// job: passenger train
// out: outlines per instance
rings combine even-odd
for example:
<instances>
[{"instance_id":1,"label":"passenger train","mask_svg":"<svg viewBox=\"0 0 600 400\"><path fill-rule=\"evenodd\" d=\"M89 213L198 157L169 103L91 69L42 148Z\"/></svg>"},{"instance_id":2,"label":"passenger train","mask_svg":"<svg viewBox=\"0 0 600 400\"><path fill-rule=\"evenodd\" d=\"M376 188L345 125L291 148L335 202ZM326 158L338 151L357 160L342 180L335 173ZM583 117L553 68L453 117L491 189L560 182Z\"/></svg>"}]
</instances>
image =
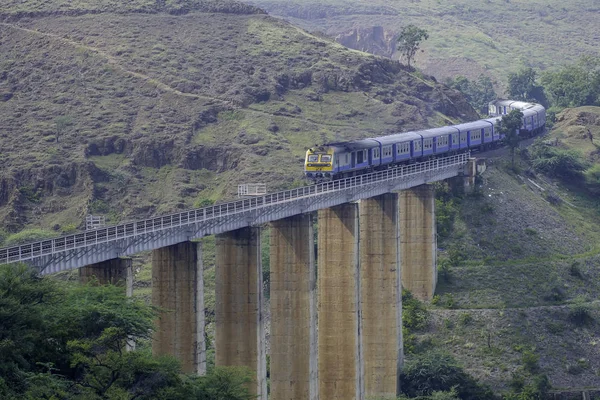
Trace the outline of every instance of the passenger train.
<instances>
[{"instance_id":1,"label":"passenger train","mask_svg":"<svg viewBox=\"0 0 600 400\"><path fill-rule=\"evenodd\" d=\"M471 150L484 150L497 146L503 138L496 129L501 116L515 109L521 110L523 114L523 123L518 135L528 136L543 132L545 128L546 114L545 108L539 104L508 100L497 100L489 104L489 113L491 118L455 125L417 131L393 134L385 136L345 142L325 144L307 150L305 162L305 175L313 181L317 182L351 176L367 172L385 169L398 164L411 163L439 156L445 156Z\"/></svg>"}]
</instances>

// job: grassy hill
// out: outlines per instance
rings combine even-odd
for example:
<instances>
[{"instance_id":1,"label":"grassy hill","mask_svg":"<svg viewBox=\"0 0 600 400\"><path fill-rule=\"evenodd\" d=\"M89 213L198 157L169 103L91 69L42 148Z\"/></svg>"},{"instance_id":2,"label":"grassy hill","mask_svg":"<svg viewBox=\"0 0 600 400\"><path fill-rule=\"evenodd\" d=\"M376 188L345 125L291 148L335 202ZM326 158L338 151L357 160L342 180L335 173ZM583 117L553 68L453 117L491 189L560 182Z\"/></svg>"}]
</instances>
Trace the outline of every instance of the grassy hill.
<instances>
[{"instance_id":1,"label":"grassy hill","mask_svg":"<svg viewBox=\"0 0 600 400\"><path fill-rule=\"evenodd\" d=\"M0 219L8 231L34 226L63 231L78 227L86 213L106 214L112 222L190 207L195 203L233 196L238 182L268 182L270 191L286 187L302 178L302 160L306 147L336 139L361 137L475 118L473 110L458 93L435 83L422 75L409 72L395 62L344 48L328 39L318 38L282 21L265 15L260 9L230 1L191 1L79 2L35 1L3 3L0 7L0 108L1 136Z\"/></svg>"},{"instance_id":2,"label":"grassy hill","mask_svg":"<svg viewBox=\"0 0 600 400\"><path fill-rule=\"evenodd\" d=\"M566 182L537 173L524 160L520 161L517 173L510 166L509 156L496 154L487 160L488 169L482 176L480 191L477 195L466 196L459 204L452 232L442 241L441 264L449 263L450 267L441 273L436 295L431 308L431 322L428 329L418 335L423 346L439 346L453 353L473 375L497 388L508 389L515 377L526 376L532 372L547 374L553 387L558 390L573 388L599 388L600 364L599 342L600 306L597 300L600 293L600 207L596 197L585 190L581 183ZM600 107L583 107L566 110L558 115L554 128L544 141L559 148L578 150L591 164L597 161L597 149L587 137L588 128L596 138L600 136ZM581 311L587 315L582 322L577 317Z\"/></svg>"},{"instance_id":3,"label":"grassy hill","mask_svg":"<svg viewBox=\"0 0 600 400\"><path fill-rule=\"evenodd\" d=\"M503 85L508 72L517 70L521 65L544 69L572 62L585 54L598 54L598 42L600 35L595 27L600 23L600 5L595 0L579 0L566 2L558 0L497 0L475 1L468 0L442 1L437 0L395 1L376 0L365 3L359 0L327 0L323 1L305 0L248 0L247 3L258 5L273 14L281 16L311 31L318 30L334 36L351 31L359 27L383 26L388 31L399 32L402 26L413 23L430 31L430 37L421 48L425 51L417 56L417 64L427 72L439 78L453 77L458 74L473 78L483 73L498 80Z\"/></svg>"}]
</instances>

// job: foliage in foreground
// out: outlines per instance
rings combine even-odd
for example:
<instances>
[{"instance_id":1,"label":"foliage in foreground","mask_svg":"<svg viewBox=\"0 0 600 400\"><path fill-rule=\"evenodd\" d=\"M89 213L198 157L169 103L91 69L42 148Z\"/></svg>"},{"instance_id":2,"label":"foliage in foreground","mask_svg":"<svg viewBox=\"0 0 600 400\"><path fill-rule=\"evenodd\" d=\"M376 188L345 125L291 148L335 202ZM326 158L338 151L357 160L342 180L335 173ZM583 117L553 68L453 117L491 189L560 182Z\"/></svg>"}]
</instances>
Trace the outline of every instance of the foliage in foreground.
<instances>
[{"instance_id":1,"label":"foliage in foreground","mask_svg":"<svg viewBox=\"0 0 600 400\"><path fill-rule=\"evenodd\" d=\"M179 363L171 357L152 357L149 348L128 352L123 349L131 336L142 342L150 338L156 313L154 309L141 301L126 297L121 287L91 285L66 287L48 278L41 278L23 265L2 265L0 271L0 398L5 399L155 399L251 399L245 386L251 379L248 371L236 369L216 369L205 377L186 376L182 374Z\"/></svg>"}]
</instances>

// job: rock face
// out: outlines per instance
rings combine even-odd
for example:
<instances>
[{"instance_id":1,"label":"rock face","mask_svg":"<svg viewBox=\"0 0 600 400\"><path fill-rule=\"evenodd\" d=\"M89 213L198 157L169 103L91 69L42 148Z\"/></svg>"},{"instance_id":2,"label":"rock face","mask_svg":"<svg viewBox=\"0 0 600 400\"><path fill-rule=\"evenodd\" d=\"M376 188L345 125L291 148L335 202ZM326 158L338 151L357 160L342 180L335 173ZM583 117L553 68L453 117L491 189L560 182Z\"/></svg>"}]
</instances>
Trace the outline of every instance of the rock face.
<instances>
[{"instance_id":1,"label":"rock face","mask_svg":"<svg viewBox=\"0 0 600 400\"><path fill-rule=\"evenodd\" d=\"M355 28L348 32L340 34L334 38L337 42L347 47L377 55L392 58L396 50L396 33L391 31L386 30L380 26L375 26L371 28Z\"/></svg>"}]
</instances>

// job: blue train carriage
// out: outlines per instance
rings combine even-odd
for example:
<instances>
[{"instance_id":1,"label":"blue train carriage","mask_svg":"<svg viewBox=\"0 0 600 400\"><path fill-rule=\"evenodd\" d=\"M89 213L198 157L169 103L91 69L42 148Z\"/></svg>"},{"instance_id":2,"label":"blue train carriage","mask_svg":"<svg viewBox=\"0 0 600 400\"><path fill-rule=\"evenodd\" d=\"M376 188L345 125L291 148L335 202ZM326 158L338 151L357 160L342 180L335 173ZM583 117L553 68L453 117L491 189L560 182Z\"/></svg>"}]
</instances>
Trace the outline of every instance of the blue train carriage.
<instances>
[{"instance_id":1,"label":"blue train carriage","mask_svg":"<svg viewBox=\"0 0 600 400\"><path fill-rule=\"evenodd\" d=\"M380 160L375 159L375 161L381 161L375 166L383 167L387 167L390 165L403 162L423 156L423 147L422 138L417 132L407 132L378 137L373 139L378 142L381 148L381 152L382 156Z\"/></svg>"},{"instance_id":2,"label":"blue train carriage","mask_svg":"<svg viewBox=\"0 0 600 400\"><path fill-rule=\"evenodd\" d=\"M466 148L475 149L482 149L491 147L493 140L493 133L494 127L492 123L486 120L478 120L476 121L455 125L454 128L460 131L461 145L460 149Z\"/></svg>"},{"instance_id":3,"label":"blue train carriage","mask_svg":"<svg viewBox=\"0 0 600 400\"><path fill-rule=\"evenodd\" d=\"M424 155L437 155L460 150L460 132L452 126L446 126L444 127L434 128L418 132L423 139ZM432 146L430 150L430 145Z\"/></svg>"}]
</instances>

